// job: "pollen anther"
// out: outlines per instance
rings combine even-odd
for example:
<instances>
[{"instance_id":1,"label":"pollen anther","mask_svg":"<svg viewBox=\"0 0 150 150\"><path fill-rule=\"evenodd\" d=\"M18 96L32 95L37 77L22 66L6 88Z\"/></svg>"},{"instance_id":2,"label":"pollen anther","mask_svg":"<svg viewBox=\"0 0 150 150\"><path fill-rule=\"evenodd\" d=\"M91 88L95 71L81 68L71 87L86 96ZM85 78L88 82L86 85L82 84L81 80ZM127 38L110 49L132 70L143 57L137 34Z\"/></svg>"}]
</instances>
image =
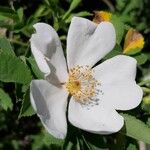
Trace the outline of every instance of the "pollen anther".
<instances>
[{"instance_id":1,"label":"pollen anther","mask_svg":"<svg viewBox=\"0 0 150 150\"><path fill-rule=\"evenodd\" d=\"M69 73L69 77L67 82L65 84L66 88L70 94L74 97L75 100L81 103L85 103L91 98L97 94L96 90L96 86L100 84L93 76L93 74L92 69L88 66L81 66L77 65L77 66L71 69L70 69Z\"/></svg>"}]
</instances>

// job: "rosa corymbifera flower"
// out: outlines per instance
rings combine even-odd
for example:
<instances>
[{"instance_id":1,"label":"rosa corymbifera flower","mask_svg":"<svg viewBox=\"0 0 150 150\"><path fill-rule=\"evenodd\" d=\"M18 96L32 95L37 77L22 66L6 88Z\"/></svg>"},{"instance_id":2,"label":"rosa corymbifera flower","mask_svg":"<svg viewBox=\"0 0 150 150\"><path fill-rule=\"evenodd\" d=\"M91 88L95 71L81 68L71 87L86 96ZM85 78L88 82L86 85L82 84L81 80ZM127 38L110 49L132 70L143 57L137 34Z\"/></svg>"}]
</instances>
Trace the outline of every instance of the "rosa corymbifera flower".
<instances>
[{"instance_id":1,"label":"rosa corymbifera flower","mask_svg":"<svg viewBox=\"0 0 150 150\"><path fill-rule=\"evenodd\" d=\"M74 17L71 22L67 38L67 58L65 59L62 48L61 43L57 34L53 28L47 24L43 23L38 23L34 25L36 32L32 36L30 40L31 44L31 49L39 68L45 75L45 80L32 80L30 88L30 96L32 105L44 126L48 132L57 138L65 138L67 131L67 123L66 114L68 114L68 119L71 124L79 128L92 133L103 134L110 134L119 131L122 127L124 123L124 118L115 110L128 110L136 107L141 102L142 96L142 89L135 83L136 69L136 60L130 56L119 55L107 60L96 66L96 63L114 48L116 41L116 36L114 26L109 22L102 22L98 25L93 22L83 18L78 17ZM68 105L68 111L67 108L67 103Z\"/></svg>"}]
</instances>

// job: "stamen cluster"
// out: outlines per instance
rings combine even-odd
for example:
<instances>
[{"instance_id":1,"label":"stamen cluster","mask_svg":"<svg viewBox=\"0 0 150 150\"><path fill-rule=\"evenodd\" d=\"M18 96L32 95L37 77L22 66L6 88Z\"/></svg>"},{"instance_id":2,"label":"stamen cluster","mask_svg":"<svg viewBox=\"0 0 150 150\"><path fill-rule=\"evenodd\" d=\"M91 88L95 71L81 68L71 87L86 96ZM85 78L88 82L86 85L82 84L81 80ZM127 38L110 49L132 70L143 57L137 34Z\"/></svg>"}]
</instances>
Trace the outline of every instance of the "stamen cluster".
<instances>
[{"instance_id":1,"label":"stamen cluster","mask_svg":"<svg viewBox=\"0 0 150 150\"><path fill-rule=\"evenodd\" d=\"M67 84L65 84L68 91L75 99L77 101L81 103L83 103L85 102L90 98L94 96L95 96L96 92L96 87L99 83L97 81L93 76L92 69L88 66L81 66L77 65L77 66L71 69L70 68L68 82L65 83Z\"/></svg>"}]
</instances>

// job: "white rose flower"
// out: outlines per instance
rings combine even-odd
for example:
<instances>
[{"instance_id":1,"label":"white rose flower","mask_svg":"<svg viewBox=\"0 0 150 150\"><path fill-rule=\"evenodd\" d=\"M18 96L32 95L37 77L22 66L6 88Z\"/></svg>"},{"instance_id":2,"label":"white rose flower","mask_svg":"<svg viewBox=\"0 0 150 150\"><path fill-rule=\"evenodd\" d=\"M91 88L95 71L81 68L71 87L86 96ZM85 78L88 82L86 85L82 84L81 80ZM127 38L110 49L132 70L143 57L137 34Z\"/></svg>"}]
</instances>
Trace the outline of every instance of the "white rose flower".
<instances>
[{"instance_id":1,"label":"white rose flower","mask_svg":"<svg viewBox=\"0 0 150 150\"><path fill-rule=\"evenodd\" d=\"M73 17L69 30L67 40L67 62L66 62L58 35L52 27L44 23L38 23L34 25L36 32L30 39L32 52L39 68L45 74L45 80L34 80L31 82L30 91L31 102L33 107L36 111L41 121L48 132L57 138L65 138L67 131L67 123L66 119L67 103L68 103L68 119L71 124L79 128L92 133L103 134L110 134L119 131L122 127L124 123L124 120L122 116L118 114L116 110L127 110L135 108L141 101L143 93L141 88L135 83L136 69L136 60L128 56L119 55L105 61L97 66L94 65L114 48L116 41L116 37L115 30L112 24L108 22L103 22L98 25L86 19L78 17ZM70 99L70 101L68 101L68 94Z\"/></svg>"}]
</instances>

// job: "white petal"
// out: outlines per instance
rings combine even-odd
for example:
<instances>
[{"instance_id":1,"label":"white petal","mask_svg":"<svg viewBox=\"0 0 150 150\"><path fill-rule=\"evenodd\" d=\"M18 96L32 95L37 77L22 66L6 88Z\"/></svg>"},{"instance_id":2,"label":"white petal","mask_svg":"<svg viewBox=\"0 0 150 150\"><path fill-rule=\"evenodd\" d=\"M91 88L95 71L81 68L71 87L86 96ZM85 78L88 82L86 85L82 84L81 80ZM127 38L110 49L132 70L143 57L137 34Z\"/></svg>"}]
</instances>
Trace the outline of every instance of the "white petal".
<instances>
[{"instance_id":1,"label":"white petal","mask_svg":"<svg viewBox=\"0 0 150 150\"><path fill-rule=\"evenodd\" d=\"M137 62L134 58L127 56L121 55L119 55L105 61L99 65L97 66L93 69L95 78L101 82L101 84L112 84L124 81L125 82L135 81L136 71L136 66Z\"/></svg>"},{"instance_id":2,"label":"white petal","mask_svg":"<svg viewBox=\"0 0 150 150\"><path fill-rule=\"evenodd\" d=\"M31 49L34 56L39 67L41 71L47 75L50 73L50 70L56 75L61 82L65 81L67 76L67 68L66 63L61 45L61 43L57 34L53 28L49 25L44 23L38 23L34 25L35 30L36 28L36 33L34 34L32 34L32 36L30 40L31 44Z\"/></svg>"},{"instance_id":3,"label":"white petal","mask_svg":"<svg viewBox=\"0 0 150 150\"><path fill-rule=\"evenodd\" d=\"M101 97L100 99L106 103L108 103L106 104L115 108L115 109L122 110L127 110L132 109L138 106L142 99L142 97L143 93L141 88L137 85L136 84L135 80L136 72L136 61L134 58L127 56L120 55L107 60L93 69L94 75L94 76L100 83L101 84L100 89L104 93Z\"/></svg>"},{"instance_id":4,"label":"white petal","mask_svg":"<svg viewBox=\"0 0 150 150\"><path fill-rule=\"evenodd\" d=\"M116 41L116 37L115 30L112 24L108 22L103 22L98 25L86 19L85 19L78 17L74 17L71 22L71 23L68 34L67 41L67 59L69 68L71 68L77 65L87 65L92 66L102 58L113 49L114 46Z\"/></svg>"},{"instance_id":5,"label":"white petal","mask_svg":"<svg viewBox=\"0 0 150 150\"><path fill-rule=\"evenodd\" d=\"M72 98L69 104L69 111L68 113L69 117L69 121L75 126L89 132L100 134L110 134L119 131L122 127L124 123L123 118L123 117L118 114L114 109L110 108L105 105L101 103L99 105L89 106L89 109L87 106L83 106Z\"/></svg>"},{"instance_id":6,"label":"white petal","mask_svg":"<svg viewBox=\"0 0 150 150\"><path fill-rule=\"evenodd\" d=\"M50 134L51 134L57 138L65 138L67 131L66 114L67 98L68 94L62 89L56 87L44 80L34 80L31 82L30 91L30 95L31 103L36 112L44 126Z\"/></svg>"},{"instance_id":7,"label":"white petal","mask_svg":"<svg viewBox=\"0 0 150 150\"><path fill-rule=\"evenodd\" d=\"M102 97L100 98L103 102L112 107L118 110L129 110L134 108L138 106L140 103L142 99L143 93L142 89L134 82L126 82L128 83L122 82L124 83L118 83L110 85L102 85L101 88L102 92L104 93Z\"/></svg>"},{"instance_id":8,"label":"white petal","mask_svg":"<svg viewBox=\"0 0 150 150\"><path fill-rule=\"evenodd\" d=\"M38 50L33 42L31 40L31 46L32 54L33 54L35 59L38 66L42 73L43 72L46 76L50 74L51 71L50 70L49 65L48 65L46 60L45 57L42 52Z\"/></svg>"}]
</instances>

